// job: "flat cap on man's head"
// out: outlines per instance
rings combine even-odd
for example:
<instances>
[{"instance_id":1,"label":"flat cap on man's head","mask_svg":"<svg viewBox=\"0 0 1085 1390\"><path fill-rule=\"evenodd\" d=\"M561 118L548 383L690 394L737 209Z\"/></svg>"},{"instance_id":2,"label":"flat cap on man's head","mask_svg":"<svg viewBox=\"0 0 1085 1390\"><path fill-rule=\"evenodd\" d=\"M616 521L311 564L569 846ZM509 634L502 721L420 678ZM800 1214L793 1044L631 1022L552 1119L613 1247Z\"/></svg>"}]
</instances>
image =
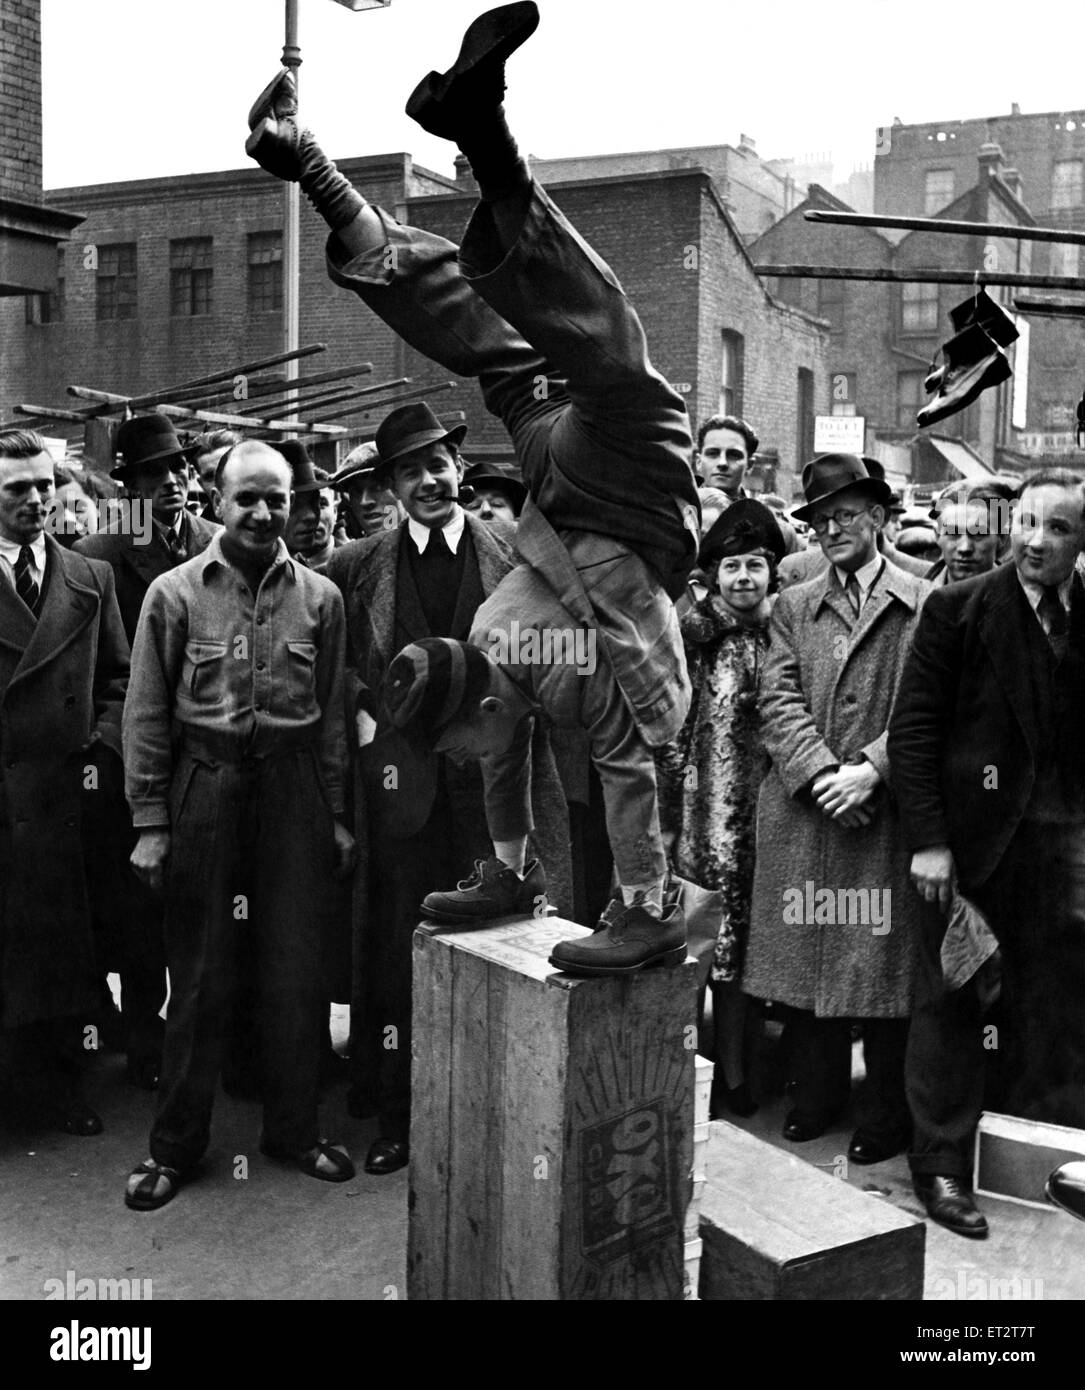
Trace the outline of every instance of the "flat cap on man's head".
<instances>
[{"instance_id":1,"label":"flat cap on man's head","mask_svg":"<svg viewBox=\"0 0 1085 1390\"><path fill-rule=\"evenodd\" d=\"M449 638L426 638L405 647L393 660L384 679L382 697L390 721L394 727L432 739L466 706L481 698L488 688L493 666L482 651L468 643Z\"/></svg>"}]
</instances>

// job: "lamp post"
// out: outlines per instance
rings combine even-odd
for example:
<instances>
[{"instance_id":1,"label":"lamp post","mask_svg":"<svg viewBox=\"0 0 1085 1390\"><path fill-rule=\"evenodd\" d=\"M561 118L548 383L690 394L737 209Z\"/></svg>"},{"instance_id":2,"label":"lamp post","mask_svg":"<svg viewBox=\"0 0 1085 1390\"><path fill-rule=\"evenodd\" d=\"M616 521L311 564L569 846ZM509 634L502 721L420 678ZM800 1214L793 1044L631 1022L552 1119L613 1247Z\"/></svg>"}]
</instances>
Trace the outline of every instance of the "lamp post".
<instances>
[{"instance_id":1,"label":"lamp post","mask_svg":"<svg viewBox=\"0 0 1085 1390\"><path fill-rule=\"evenodd\" d=\"M285 352L293 352L299 347L299 252L300 190L297 184L289 181L285 184L283 226L283 346ZM298 42L298 0L285 0L285 38L281 64L293 72L296 83L302 59ZM392 0L335 0L353 12L388 7ZM288 382L297 378L297 359L291 359L284 367Z\"/></svg>"}]
</instances>

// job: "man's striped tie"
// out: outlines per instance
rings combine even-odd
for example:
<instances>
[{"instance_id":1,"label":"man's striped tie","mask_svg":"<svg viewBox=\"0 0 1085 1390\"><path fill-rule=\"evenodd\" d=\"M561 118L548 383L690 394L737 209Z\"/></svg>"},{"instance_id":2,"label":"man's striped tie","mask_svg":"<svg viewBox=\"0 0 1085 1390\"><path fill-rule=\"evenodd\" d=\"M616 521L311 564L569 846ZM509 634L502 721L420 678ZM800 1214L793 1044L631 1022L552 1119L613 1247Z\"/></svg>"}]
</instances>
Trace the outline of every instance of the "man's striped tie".
<instances>
[{"instance_id":1,"label":"man's striped tie","mask_svg":"<svg viewBox=\"0 0 1085 1390\"><path fill-rule=\"evenodd\" d=\"M40 592L39 587L34 577L33 556L30 546L22 545L14 569L15 586L18 596L32 612L35 612Z\"/></svg>"}]
</instances>

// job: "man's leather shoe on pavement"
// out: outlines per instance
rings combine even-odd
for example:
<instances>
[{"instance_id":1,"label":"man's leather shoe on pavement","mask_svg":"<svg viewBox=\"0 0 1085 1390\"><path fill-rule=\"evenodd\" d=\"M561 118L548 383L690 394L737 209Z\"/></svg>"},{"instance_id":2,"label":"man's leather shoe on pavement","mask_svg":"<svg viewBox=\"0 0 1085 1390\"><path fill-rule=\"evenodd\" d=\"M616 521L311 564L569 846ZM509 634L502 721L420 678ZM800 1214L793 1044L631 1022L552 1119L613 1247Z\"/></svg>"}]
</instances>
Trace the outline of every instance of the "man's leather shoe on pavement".
<instances>
[{"instance_id":1,"label":"man's leather shoe on pavement","mask_svg":"<svg viewBox=\"0 0 1085 1390\"><path fill-rule=\"evenodd\" d=\"M1062 1164L1049 1175L1045 1187L1045 1195L1051 1203L1081 1220L1085 1220L1085 1160L1073 1160Z\"/></svg>"},{"instance_id":2,"label":"man's leather shoe on pavement","mask_svg":"<svg viewBox=\"0 0 1085 1390\"><path fill-rule=\"evenodd\" d=\"M385 1175L405 1167L409 1161L409 1147L407 1142L385 1138L378 1138L369 1149L364 1166L366 1173L377 1175Z\"/></svg>"},{"instance_id":3,"label":"man's leather shoe on pavement","mask_svg":"<svg viewBox=\"0 0 1085 1390\"><path fill-rule=\"evenodd\" d=\"M853 1136L847 1152L848 1160L862 1166L880 1163L888 1160L905 1151L909 1148L911 1137L910 1133L904 1133L896 1137L883 1138L870 1136L859 1130Z\"/></svg>"},{"instance_id":4,"label":"man's leather shoe on pavement","mask_svg":"<svg viewBox=\"0 0 1085 1390\"><path fill-rule=\"evenodd\" d=\"M496 857L492 856L486 860L476 860L474 873L467 879L461 881L455 890L431 892L422 902L422 911L427 919L440 924L468 927L474 924L483 925L497 918L513 915L536 915L540 907L545 913L546 877L540 861L536 859L527 864L522 877Z\"/></svg>"},{"instance_id":5,"label":"man's leather shoe on pavement","mask_svg":"<svg viewBox=\"0 0 1085 1390\"><path fill-rule=\"evenodd\" d=\"M979 1239L986 1238L989 1230L986 1219L976 1206L972 1194L960 1178L950 1175L914 1175L914 1189L932 1220L961 1236Z\"/></svg>"},{"instance_id":6,"label":"man's leather shoe on pavement","mask_svg":"<svg viewBox=\"0 0 1085 1390\"><path fill-rule=\"evenodd\" d=\"M624 976L656 964L671 967L679 965L687 958L686 927L683 910L675 903L660 917L654 917L639 904L624 906L620 900L614 898L608 905L593 936L556 943L548 962L560 971L580 976Z\"/></svg>"},{"instance_id":7,"label":"man's leather shoe on pavement","mask_svg":"<svg viewBox=\"0 0 1085 1390\"><path fill-rule=\"evenodd\" d=\"M509 4L484 13L471 24L465 33L457 60L445 74L430 72L418 85L407 102L406 113L430 133L456 141L466 126L487 109L495 111L501 106L504 93L504 62L533 33L539 22L538 6L531 2Z\"/></svg>"},{"instance_id":8,"label":"man's leather shoe on pavement","mask_svg":"<svg viewBox=\"0 0 1085 1390\"><path fill-rule=\"evenodd\" d=\"M796 1110L791 1110L786 1117L782 1131L783 1137L791 1142L798 1143L808 1142L821 1137L832 1125L833 1115L805 1115Z\"/></svg>"}]
</instances>

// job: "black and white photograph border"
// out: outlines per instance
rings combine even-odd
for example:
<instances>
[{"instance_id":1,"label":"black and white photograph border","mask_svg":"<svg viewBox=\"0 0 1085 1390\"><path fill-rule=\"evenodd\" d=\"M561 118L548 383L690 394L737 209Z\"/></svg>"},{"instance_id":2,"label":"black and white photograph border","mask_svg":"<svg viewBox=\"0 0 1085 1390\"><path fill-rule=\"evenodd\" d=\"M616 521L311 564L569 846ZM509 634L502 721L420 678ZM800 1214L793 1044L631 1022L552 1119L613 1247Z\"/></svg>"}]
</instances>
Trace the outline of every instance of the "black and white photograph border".
<instances>
[{"instance_id":1,"label":"black and white photograph border","mask_svg":"<svg viewBox=\"0 0 1085 1390\"><path fill-rule=\"evenodd\" d=\"M910 1303L899 1341L949 1360L1026 1360L1031 1326L1085 1289L1085 962L1072 829L1085 823L1085 757L1075 723L1084 470L1085 126L1072 11L1057 0L958 6L930 28L884 0L757 10L693 1L543 0L475 25L483 0L190 0L182 9L118 0L0 0L0 1300L13 1302L698 1300ZM65 1306L51 1358L151 1363L138 1339L101 1349ZM914 1135L907 1105L924 1107L952 1163Z\"/></svg>"}]
</instances>

